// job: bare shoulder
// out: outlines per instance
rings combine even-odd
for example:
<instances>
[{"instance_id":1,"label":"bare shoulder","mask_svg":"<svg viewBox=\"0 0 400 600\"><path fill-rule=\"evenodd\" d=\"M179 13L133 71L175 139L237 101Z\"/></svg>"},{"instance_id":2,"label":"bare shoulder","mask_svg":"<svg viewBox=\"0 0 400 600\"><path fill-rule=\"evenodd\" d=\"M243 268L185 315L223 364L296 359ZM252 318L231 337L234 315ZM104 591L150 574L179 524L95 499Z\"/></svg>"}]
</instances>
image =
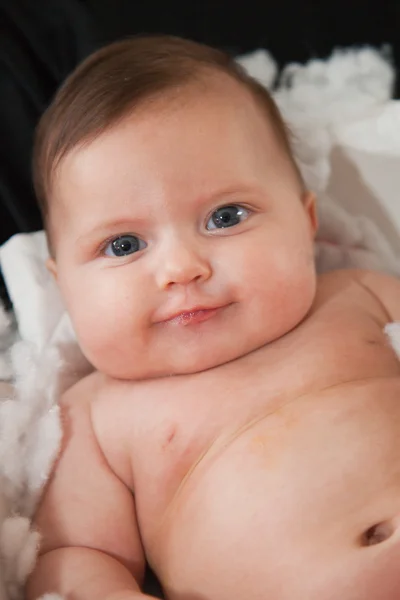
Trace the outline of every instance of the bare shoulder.
<instances>
[{"instance_id":1,"label":"bare shoulder","mask_svg":"<svg viewBox=\"0 0 400 600\"><path fill-rule=\"evenodd\" d=\"M362 269L348 269L330 272L320 276L320 282L323 288L348 290L351 284L355 284L376 300L380 305L386 317L387 321L395 321L400 320L400 278L382 272Z\"/></svg>"},{"instance_id":2,"label":"bare shoulder","mask_svg":"<svg viewBox=\"0 0 400 600\"><path fill-rule=\"evenodd\" d=\"M359 270L352 271L355 280L375 297L379 301L386 313L388 321L395 321L400 320L400 278L379 271Z\"/></svg>"}]
</instances>

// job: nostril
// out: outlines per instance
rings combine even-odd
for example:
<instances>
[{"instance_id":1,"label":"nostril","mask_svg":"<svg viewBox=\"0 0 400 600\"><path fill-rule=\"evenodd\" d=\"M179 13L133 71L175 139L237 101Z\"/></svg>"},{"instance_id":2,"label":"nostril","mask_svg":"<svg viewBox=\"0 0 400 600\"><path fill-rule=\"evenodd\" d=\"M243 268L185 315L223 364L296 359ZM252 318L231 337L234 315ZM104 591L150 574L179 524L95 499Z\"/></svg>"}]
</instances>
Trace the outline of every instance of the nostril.
<instances>
[{"instance_id":1,"label":"nostril","mask_svg":"<svg viewBox=\"0 0 400 600\"><path fill-rule=\"evenodd\" d=\"M362 546L369 546L378 544L382 543L388 539L393 535L394 531L394 527L392 523L388 522L383 522L374 525L365 531L362 536L361 541Z\"/></svg>"}]
</instances>

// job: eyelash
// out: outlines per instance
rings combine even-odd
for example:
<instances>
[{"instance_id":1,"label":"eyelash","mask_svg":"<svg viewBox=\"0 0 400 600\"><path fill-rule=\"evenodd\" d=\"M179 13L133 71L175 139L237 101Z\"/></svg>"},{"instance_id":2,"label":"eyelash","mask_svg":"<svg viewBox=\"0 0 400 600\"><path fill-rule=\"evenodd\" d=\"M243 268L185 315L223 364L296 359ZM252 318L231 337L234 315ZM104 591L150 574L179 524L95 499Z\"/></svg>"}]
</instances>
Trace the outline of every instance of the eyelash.
<instances>
[{"instance_id":1,"label":"eyelash","mask_svg":"<svg viewBox=\"0 0 400 600\"><path fill-rule=\"evenodd\" d=\"M234 207L240 210L243 210L247 212L249 217L253 212L253 210L241 204L231 203L217 207L207 216L206 221L207 224L212 217L212 215L218 211L229 208ZM224 229L230 229L230 227L224 228L220 228L216 227L216 228L212 230L218 230L220 231Z\"/></svg>"},{"instance_id":2,"label":"eyelash","mask_svg":"<svg viewBox=\"0 0 400 600\"><path fill-rule=\"evenodd\" d=\"M116 235L109 236L106 240L102 241L96 251L96 256L101 256L105 257L105 251L108 245L118 238L119 237L127 235L134 235L130 232L126 232L124 233L120 233Z\"/></svg>"},{"instance_id":3,"label":"eyelash","mask_svg":"<svg viewBox=\"0 0 400 600\"><path fill-rule=\"evenodd\" d=\"M110 236L105 240L101 244L97 250L96 255L106 257L105 252L107 246L115 240L120 237L131 235L140 239L142 239L139 236L131 232L118 233L120 234ZM225 205L219 206L211 211L207 216L205 222L208 223L211 218L213 214L219 210L233 206L237 207L239 209L243 209L249 213L249 217L254 211L251 209L241 204L230 203ZM218 228L211 230L214 231L220 231L226 229L230 227L218 229Z\"/></svg>"}]
</instances>

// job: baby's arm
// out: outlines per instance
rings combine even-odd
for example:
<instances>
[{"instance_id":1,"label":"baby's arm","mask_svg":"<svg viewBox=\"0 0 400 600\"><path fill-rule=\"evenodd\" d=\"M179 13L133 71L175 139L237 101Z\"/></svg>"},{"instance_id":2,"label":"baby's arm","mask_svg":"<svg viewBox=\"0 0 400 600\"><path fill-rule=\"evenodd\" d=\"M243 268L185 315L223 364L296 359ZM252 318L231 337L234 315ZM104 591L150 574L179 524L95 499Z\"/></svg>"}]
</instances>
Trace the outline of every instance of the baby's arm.
<instances>
[{"instance_id":1,"label":"baby's arm","mask_svg":"<svg viewBox=\"0 0 400 600\"><path fill-rule=\"evenodd\" d=\"M27 599L34 599L47 592L57 592L67 598L75 600L131 600L150 597L139 592L144 570L144 556L140 540L133 496L131 492L112 471L98 446L92 425L89 401L83 400L79 384L66 394L62 405L64 441L60 456L37 513L36 524L42 536L42 543L37 566L28 582Z\"/></svg>"},{"instance_id":2,"label":"baby's arm","mask_svg":"<svg viewBox=\"0 0 400 600\"><path fill-rule=\"evenodd\" d=\"M355 270L354 273L357 280L362 286L375 296L386 313L388 322L396 321L400 321L400 278L389 275L381 272L362 270Z\"/></svg>"}]
</instances>

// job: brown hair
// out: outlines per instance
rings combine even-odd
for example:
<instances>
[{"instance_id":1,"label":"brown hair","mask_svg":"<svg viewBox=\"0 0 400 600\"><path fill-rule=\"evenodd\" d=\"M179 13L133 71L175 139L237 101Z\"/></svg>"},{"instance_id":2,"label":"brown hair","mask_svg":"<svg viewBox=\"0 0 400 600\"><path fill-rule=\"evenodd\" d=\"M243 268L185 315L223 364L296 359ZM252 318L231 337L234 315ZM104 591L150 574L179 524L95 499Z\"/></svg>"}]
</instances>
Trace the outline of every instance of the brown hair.
<instances>
[{"instance_id":1,"label":"brown hair","mask_svg":"<svg viewBox=\"0 0 400 600\"><path fill-rule=\"evenodd\" d=\"M226 74L247 88L269 117L279 140L290 157L298 176L298 170L292 157L287 130L277 107L266 89L254 79L230 56L224 52L199 43L170 36L136 36L104 47L87 58L67 79L57 93L52 103L43 116L36 131L33 158L33 175L35 190L45 225L48 225L48 206L53 176L57 167L65 155L78 145L91 141L140 105L157 97L163 92L173 90L201 79L205 72L213 71Z\"/></svg>"}]
</instances>

